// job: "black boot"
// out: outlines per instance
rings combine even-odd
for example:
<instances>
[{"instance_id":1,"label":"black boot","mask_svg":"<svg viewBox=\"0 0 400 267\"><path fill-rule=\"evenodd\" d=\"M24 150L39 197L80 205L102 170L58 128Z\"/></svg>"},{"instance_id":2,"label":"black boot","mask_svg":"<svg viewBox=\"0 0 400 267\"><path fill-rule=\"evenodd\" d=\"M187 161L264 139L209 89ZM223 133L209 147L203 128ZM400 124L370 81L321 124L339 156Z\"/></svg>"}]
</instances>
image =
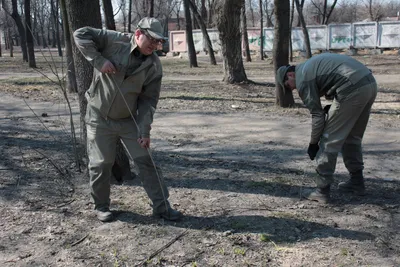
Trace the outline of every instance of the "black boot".
<instances>
[{"instance_id":1,"label":"black boot","mask_svg":"<svg viewBox=\"0 0 400 267\"><path fill-rule=\"evenodd\" d=\"M302 193L302 197L303 197L309 200L315 201L326 204L327 203L329 202L330 198L330 185L329 185L325 187L317 187L316 189L312 189L304 190Z\"/></svg>"},{"instance_id":2,"label":"black boot","mask_svg":"<svg viewBox=\"0 0 400 267\"><path fill-rule=\"evenodd\" d=\"M361 196L365 195L365 190L364 179L362 170L356 172L350 173L350 178L348 181L339 183L338 186L339 190L346 192L354 193L355 194Z\"/></svg>"}]
</instances>

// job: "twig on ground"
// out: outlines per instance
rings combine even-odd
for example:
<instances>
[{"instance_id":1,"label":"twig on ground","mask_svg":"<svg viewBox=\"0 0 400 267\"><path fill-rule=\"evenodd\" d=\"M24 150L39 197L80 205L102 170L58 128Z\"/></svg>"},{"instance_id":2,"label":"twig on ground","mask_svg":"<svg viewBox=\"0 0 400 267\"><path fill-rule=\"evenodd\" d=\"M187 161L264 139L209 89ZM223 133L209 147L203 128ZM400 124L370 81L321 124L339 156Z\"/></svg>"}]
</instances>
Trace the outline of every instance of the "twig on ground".
<instances>
[{"instance_id":1,"label":"twig on ground","mask_svg":"<svg viewBox=\"0 0 400 267\"><path fill-rule=\"evenodd\" d=\"M27 168L27 165L24 158L23 153L20 146L18 146L19 150L21 154L22 161L25 168ZM20 182L21 176L19 176L17 181L16 186L18 187Z\"/></svg>"},{"instance_id":2,"label":"twig on ground","mask_svg":"<svg viewBox=\"0 0 400 267\"><path fill-rule=\"evenodd\" d=\"M71 244L70 246L72 247L77 245L84 241L89 235L90 234L86 234L86 235L77 241Z\"/></svg>"},{"instance_id":3,"label":"twig on ground","mask_svg":"<svg viewBox=\"0 0 400 267\"><path fill-rule=\"evenodd\" d=\"M51 158L46 155L38 150L33 148L34 151L40 154L48 160L49 160L49 161L56 169L62 176L66 176L67 174L64 173L59 166L58 167L56 163L54 163L54 162Z\"/></svg>"},{"instance_id":4,"label":"twig on ground","mask_svg":"<svg viewBox=\"0 0 400 267\"><path fill-rule=\"evenodd\" d=\"M151 254L149 257L142 261L138 264L134 265L137 267L137 266L141 266L146 262L150 260L156 256L164 250L170 246L178 240L187 233L189 229L186 229L186 230L177 236L169 242Z\"/></svg>"},{"instance_id":5,"label":"twig on ground","mask_svg":"<svg viewBox=\"0 0 400 267\"><path fill-rule=\"evenodd\" d=\"M60 208L68 205L75 201L77 199L73 199L67 202L56 206L58 208Z\"/></svg>"}]
</instances>

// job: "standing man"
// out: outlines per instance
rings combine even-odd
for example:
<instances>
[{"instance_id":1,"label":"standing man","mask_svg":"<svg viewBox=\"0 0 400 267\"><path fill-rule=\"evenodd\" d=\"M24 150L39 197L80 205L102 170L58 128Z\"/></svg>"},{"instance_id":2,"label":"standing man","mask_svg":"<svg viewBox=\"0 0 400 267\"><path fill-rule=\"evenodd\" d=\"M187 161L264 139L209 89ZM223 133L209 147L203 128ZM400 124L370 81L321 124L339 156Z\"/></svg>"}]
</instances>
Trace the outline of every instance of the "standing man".
<instances>
[{"instance_id":1,"label":"standing man","mask_svg":"<svg viewBox=\"0 0 400 267\"><path fill-rule=\"evenodd\" d=\"M116 154L116 142L120 138L129 155L138 167L143 186L152 202L153 215L170 220L177 220L182 217L182 213L171 208L168 198L168 191L161 176L157 173L152 159L148 150L150 146L150 132L153 118L159 98L162 76L162 68L160 60L154 52L160 44L164 43L163 29L158 19L145 17L139 22L134 34L131 39L121 33L113 31L96 29L88 27L80 28L74 32L75 43L83 55L94 67L93 81L86 93L88 101L86 117L90 181L91 191L95 206L97 217L100 221L107 222L113 220L113 215L110 209L110 184L111 170Z\"/></svg>"},{"instance_id":2,"label":"standing man","mask_svg":"<svg viewBox=\"0 0 400 267\"><path fill-rule=\"evenodd\" d=\"M317 188L313 190L306 190L302 196L308 199L325 203L330 200L330 186L333 181L333 176L336 165L338 153L342 152L345 165L350 174L350 179L346 182L339 183L339 190L354 193L358 195L365 195L365 190L363 172L362 139L370 116L371 108L377 94L377 84L370 70L361 63L354 59L344 55L325 53L314 57L297 66L282 66L277 71L277 81L284 87L292 90L297 89L300 97L312 115L312 127L310 143L307 151L311 160L316 159L318 176L316 180ZM322 108L320 100L322 96L333 100L331 107Z\"/></svg>"}]
</instances>

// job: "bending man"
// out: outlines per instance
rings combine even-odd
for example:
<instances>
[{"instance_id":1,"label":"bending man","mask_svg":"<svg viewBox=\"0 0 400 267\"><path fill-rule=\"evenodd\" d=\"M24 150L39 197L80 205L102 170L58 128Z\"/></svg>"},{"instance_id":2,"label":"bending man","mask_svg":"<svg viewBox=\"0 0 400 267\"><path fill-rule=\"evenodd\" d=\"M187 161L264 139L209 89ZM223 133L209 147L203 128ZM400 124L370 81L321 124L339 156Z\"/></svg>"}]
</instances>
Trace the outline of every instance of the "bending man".
<instances>
[{"instance_id":1,"label":"bending man","mask_svg":"<svg viewBox=\"0 0 400 267\"><path fill-rule=\"evenodd\" d=\"M303 197L308 199L325 203L329 201L330 195L330 186L333 181L333 175L335 171L338 153L342 152L345 165L350 174L350 179L346 182L339 183L339 189L361 195L365 194L363 171L362 139L370 116L371 108L377 94L377 84L370 70L361 63L354 59L344 55L325 53L314 57L296 66L281 66L277 72L277 81L284 87L292 90L297 89L300 97L312 115L312 125L311 138L309 143L308 154L312 161L316 157L318 178L316 179L317 189L305 191ZM322 96L334 100L329 110L323 109L320 100ZM327 110L328 118L324 118Z\"/></svg>"}]
</instances>

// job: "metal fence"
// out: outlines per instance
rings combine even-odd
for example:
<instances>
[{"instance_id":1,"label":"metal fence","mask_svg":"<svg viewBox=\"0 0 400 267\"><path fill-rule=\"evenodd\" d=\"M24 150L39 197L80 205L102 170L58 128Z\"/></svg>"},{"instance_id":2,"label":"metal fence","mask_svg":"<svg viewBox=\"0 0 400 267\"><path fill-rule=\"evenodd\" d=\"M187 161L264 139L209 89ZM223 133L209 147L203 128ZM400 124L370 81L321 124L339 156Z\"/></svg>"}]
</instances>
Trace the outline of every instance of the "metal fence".
<instances>
[{"instance_id":1,"label":"metal fence","mask_svg":"<svg viewBox=\"0 0 400 267\"><path fill-rule=\"evenodd\" d=\"M318 25L312 25L307 27L309 34L310 42L312 50L327 50L355 48L400 48L400 21L386 21L384 22L362 22L342 24ZM187 52L186 31L171 31L169 34L170 52ZM303 34L301 28L292 28L292 40L293 50L298 51L305 51L305 44ZM250 50L259 51L261 41L259 28L249 28L248 31ZM263 37L264 51L269 52L273 50L274 32L274 28L263 28ZM204 51L204 43L202 34L200 30L193 30L193 38L196 51ZM220 48L219 35L217 29L208 29L208 31L214 50L219 52Z\"/></svg>"}]
</instances>

